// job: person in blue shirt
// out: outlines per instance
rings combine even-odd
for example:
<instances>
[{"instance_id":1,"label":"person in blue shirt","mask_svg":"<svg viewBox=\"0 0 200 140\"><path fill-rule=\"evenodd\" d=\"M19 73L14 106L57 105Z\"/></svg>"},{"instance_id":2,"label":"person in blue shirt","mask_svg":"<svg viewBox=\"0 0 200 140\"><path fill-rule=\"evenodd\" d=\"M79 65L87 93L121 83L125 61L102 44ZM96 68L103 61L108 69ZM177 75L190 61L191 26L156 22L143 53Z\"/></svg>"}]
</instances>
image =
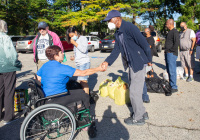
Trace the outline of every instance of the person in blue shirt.
<instances>
[{"instance_id":1,"label":"person in blue shirt","mask_svg":"<svg viewBox=\"0 0 200 140\"><path fill-rule=\"evenodd\" d=\"M95 73L100 71L104 71L102 67L100 66L96 68L94 68L83 70L76 69L67 65L61 64L64 58L64 54L61 50L60 47L53 45L55 46L50 46L45 50L46 55L49 60L49 61L44 64L39 70L37 73L37 77L38 79L41 83L43 91L44 91L45 97L65 92L68 92L68 94L68 95L57 98L51 99L50 103L58 103L62 105L66 105L73 102L82 100L87 108L89 107L89 95L85 93L82 89L78 90L72 90L73 94L67 91L66 85L69 80L70 77L75 76L82 76L91 75Z\"/></svg>"},{"instance_id":2,"label":"person in blue shirt","mask_svg":"<svg viewBox=\"0 0 200 140\"><path fill-rule=\"evenodd\" d=\"M124 120L125 123L129 125L141 125L145 124L145 120L148 119L148 116L144 106L143 105L142 95L143 93L143 89L146 89L145 82L145 76L146 72L145 65L147 65L151 66L152 59L151 52L149 45L144 37L140 32L140 31L136 26L129 22L123 21L120 12L116 10L113 10L109 12L107 16L107 17L103 20L108 22L108 27L111 31L116 29L115 36L115 46L113 50L109 56L106 59L104 63L102 63L102 67L106 70L108 65L111 66L118 57L121 52L121 54L122 59L125 70L129 67L129 79L130 83L129 90L130 98L133 109L133 115Z\"/></svg>"}]
</instances>

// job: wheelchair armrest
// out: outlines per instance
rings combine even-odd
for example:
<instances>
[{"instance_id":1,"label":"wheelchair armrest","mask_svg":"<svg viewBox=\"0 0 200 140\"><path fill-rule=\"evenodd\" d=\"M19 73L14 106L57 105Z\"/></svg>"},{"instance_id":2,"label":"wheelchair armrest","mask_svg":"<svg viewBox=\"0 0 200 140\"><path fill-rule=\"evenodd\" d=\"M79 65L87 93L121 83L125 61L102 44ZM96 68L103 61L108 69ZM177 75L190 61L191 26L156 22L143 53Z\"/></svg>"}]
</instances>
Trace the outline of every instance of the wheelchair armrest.
<instances>
[{"instance_id":1,"label":"wheelchair armrest","mask_svg":"<svg viewBox=\"0 0 200 140\"><path fill-rule=\"evenodd\" d=\"M49 96L42 98L38 99L35 104L37 107L37 103L43 101L43 100L47 100L53 98L55 98L61 96L69 94L67 93L69 92L64 92L62 93L61 93Z\"/></svg>"}]
</instances>

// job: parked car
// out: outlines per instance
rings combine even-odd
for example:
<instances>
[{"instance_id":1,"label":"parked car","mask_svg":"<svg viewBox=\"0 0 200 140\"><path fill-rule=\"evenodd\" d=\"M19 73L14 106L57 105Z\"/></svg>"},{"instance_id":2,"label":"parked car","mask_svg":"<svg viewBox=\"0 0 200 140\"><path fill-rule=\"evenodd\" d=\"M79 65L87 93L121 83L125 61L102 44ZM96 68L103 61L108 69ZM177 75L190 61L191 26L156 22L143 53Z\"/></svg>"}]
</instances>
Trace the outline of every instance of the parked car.
<instances>
[{"instance_id":1,"label":"parked car","mask_svg":"<svg viewBox=\"0 0 200 140\"><path fill-rule=\"evenodd\" d=\"M99 50L101 46L101 39L96 36L85 36L88 40L88 49L90 52L94 52L95 50Z\"/></svg>"},{"instance_id":2,"label":"parked car","mask_svg":"<svg viewBox=\"0 0 200 140\"><path fill-rule=\"evenodd\" d=\"M17 52L32 52L33 50L33 44L34 38L37 36L33 35L29 35L31 36L25 36L25 37L20 39L20 40L17 41L16 48Z\"/></svg>"},{"instance_id":3,"label":"parked car","mask_svg":"<svg viewBox=\"0 0 200 140\"><path fill-rule=\"evenodd\" d=\"M73 44L70 43L70 44L67 42L66 37L62 36L61 35L60 39L63 46L65 52L66 51L73 50L74 47Z\"/></svg>"},{"instance_id":4,"label":"parked car","mask_svg":"<svg viewBox=\"0 0 200 140\"><path fill-rule=\"evenodd\" d=\"M151 37L152 35L155 41L155 45L157 50L157 52L161 52L163 47L164 47L164 44L165 38L160 35L159 35L157 31L152 31L151 33ZM144 32L140 32L143 34L144 36Z\"/></svg>"},{"instance_id":5,"label":"parked car","mask_svg":"<svg viewBox=\"0 0 200 140\"><path fill-rule=\"evenodd\" d=\"M114 48L115 42L115 36L113 35L109 35L107 36L102 40L101 41L102 47L101 48L101 52L105 52L107 50L112 50Z\"/></svg>"},{"instance_id":6,"label":"parked car","mask_svg":"<svg viewBox=\"0 0 200 140\"><path fill-rule=\"evenodd\" d=\"M10 37L15 48L16 48L17 41L21 39L22 38L24 37L22 36L20 36L16 35L18 36L11 35Z\"/></svg>"}]
</instances>

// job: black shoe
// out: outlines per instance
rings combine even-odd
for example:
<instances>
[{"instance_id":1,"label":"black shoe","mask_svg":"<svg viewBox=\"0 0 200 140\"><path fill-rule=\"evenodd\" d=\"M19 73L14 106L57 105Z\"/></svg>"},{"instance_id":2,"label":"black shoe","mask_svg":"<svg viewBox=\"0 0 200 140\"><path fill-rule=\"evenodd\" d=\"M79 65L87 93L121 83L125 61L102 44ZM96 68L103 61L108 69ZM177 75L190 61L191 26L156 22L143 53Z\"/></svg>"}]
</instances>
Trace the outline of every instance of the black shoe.
<instances>
[{"instance_id":1,"label":"black shoe","mask_svg":"<svg viewBox=\"0 0 200 140\"><path fill-rule=\"evenodd\" d=\"M172 94L173 93L178 92L178 89L171 89Z\"/></svg>"},{"instance_id":2,"label":"black shoe","mask_svg":"<svg viewBox=\"0 0 200 140\"><path fill-rule=\"evenodd\" d=\"M146 100L148 101L142 101L145 103L150 103L150 100Z\"/></svg>"},{"instance_id":3,"label":"black shoe","mask_svg":"<svg viewBox=\"0 0 200 140\"><path fill-rule=\"evenodd\" d=\"M165 92L165 96L171 96L172 94L172 92Z\"/></svg>"},{"instance_id":4,"label":"black shoe","mask_svg":"<svg viewBox=\"0 0 200 140\"><path fill-rule=\"evenodd\" d=\"M145 123L145 122L144 118L143 118L139 120L135 120L131 117L130 117L126 119L124 119L124 123L126 123L128 125L144 125Z\"/></svg>"},{"instance_id":5,"label":"black shoe","mask_svg":"<svg viewBox=\"0 0 200 140\"><path fill-rule=\"evenodd\" d=\"M143 119L146 120L148 120L149 119L148 114L146 111L143 115ZM132 112L130 117L133 117L134 112L133 114Z\"/></svg>"},{"instance_id":6,"label":"black shoe","mask_svg":"<svg viewBox=\"0 0 200 140\"><path fill-rule=\"evenodd\" d=\"M143 119L146 120L150 119L149 118L148 113L146 111L143 115Z\"/></svg>"}]
</instances>

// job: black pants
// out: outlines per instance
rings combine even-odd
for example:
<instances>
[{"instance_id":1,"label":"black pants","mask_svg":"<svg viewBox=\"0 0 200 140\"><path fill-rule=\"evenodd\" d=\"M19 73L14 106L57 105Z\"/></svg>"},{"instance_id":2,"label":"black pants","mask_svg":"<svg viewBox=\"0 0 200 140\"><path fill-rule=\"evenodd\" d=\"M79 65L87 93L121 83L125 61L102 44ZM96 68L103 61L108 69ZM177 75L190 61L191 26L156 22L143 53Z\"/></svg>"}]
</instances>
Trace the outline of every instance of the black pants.
<instances>
[{"instance_id":1,"label":"black pants","mask_svg":"<svg viewBox=\"0 0 200 140\"><path fill-rule=\"evenodd\" d=\"M14 96L16 84L16 72L10 72L6 73L0 73L0 119L2 115L3 104L4 105L5 111L4 120L7 121L11 121L9 120L13 119L14 115Z\"/></svg>"},{"instance_id":2,"label":"black pants","mask_svg":"<svg viewBox=\"0 0 200 140\"><path fill-rule=\"evenodd\" d=\"M85 93L83 89L77 89L75 90L69 90L69 95L59 97L55 98L52 99L45 102L45 104L55 103L58 104L65 106L66 106L71 103L79 101L82 101L85 107L88 108L89 108L90 103L89 102L89 95Z\"/></svg>"}]
</instances>

